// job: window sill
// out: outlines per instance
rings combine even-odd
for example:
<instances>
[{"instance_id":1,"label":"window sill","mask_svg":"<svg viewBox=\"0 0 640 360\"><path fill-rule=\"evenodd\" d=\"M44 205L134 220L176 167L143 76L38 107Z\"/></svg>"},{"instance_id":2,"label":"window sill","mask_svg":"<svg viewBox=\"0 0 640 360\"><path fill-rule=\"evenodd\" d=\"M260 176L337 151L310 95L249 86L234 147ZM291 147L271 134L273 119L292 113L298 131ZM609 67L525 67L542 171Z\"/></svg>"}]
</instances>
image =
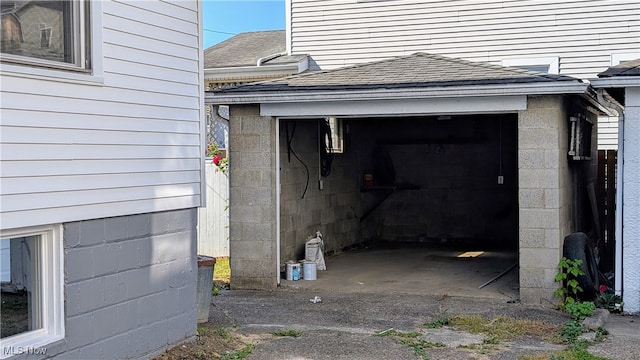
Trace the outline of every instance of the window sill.
<instances>
[{"instance_id":1,"label":"window sill","mask_svg":"<svg viewBox=\"0 0 640 360\"><path fill-rule=\"evenodd\" d=\"M0 68L0 74L4 76L11 76L23 78L27 78L59 82L63 82L86 85L99 86L104 86L104 78L101 76L54 69L42 68L3 63Z\"/></svg>"},{"instance_id":2,"label":"window sill","mask_svg":"<svg viewBox=\"0 0 640 360\"><path fill-rule=\"evenodd\" d=\"M4 359L19 355L46 355L47 351L47 346L53 343L64 339L64 336L47 334L43 329L33 331L17 335L3 339L2 347L2 351L0 354L0 359Z\"/></svg>"}]
</instances>

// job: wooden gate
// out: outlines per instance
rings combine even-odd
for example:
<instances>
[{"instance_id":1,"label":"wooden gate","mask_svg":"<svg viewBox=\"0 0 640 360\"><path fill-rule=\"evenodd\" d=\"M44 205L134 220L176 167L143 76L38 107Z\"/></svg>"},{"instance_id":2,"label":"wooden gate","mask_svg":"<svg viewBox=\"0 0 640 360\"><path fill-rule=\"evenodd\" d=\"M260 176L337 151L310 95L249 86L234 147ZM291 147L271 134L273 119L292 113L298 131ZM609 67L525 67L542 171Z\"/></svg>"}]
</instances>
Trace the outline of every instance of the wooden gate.
<instances>
[{"instance_id":1,"label":"wooden gate","mask_svg":"<svg viewBox=\"0 0 640 360\"><path fill-rule=\"evenodd\" d=\"M600 270L605 273L613 270L614 265L615 243L616 236L615 232L616 196L617 150L598 150L598 202L599 218L601 226L600 233L600 241L598 245L600 257Z\"/></svg>"}]
</instances>

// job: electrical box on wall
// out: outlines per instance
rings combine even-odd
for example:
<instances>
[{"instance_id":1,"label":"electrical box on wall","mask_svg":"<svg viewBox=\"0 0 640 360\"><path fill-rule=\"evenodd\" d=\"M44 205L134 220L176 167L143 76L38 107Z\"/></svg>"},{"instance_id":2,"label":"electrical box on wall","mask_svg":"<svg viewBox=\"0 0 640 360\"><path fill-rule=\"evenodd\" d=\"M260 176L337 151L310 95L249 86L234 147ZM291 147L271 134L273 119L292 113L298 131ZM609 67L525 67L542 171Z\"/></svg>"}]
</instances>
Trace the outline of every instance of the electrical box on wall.
<instances>
[{"instance_id":1,"label":"electrical box on wall","mask_svg":"<svg viewBox=\"0 0 640 360\"><path fill-rule=\"evenodd\" d=\"M500 175L499 174L497 181L499 185L505 184L504 183L504 176Z\"/></svg>"}]
</instances>

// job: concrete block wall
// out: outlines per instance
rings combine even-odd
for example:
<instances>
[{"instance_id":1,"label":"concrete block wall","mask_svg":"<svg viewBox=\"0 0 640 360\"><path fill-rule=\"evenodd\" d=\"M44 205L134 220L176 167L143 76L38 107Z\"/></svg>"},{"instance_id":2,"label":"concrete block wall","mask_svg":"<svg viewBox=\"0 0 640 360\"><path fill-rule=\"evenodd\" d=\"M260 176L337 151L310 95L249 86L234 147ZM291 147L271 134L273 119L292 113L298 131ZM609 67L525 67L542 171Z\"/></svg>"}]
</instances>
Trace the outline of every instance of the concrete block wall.
<instances>
[{"instance_id":1,"label":"concrete block wall","mask_svg":"<svg viewBox=\"0 0 640 360\"><path fill-rule=\"evenodd\" d=\"M235 289L268 289L277 287L276 236L276 205L275 201L276 189L274 169L275 169L275 121L268 117L260 117L258 105L240 105L230 107L229 151L229 242L231 274L231 286Z\"/></svg>"},{"instance_id":2,"label":"concrete block wall","mask_svg":"<svg viewBox=\"0 0 640 360\"><path fill-rule=\"evenodd\" d=\"M363 236L388 241L440 241L444 239L453 242L471 241L486 244L515 247L517 242L517 214L516 115L502 115L498 116L474 116L454 117L448 120L438 120L434 117L379 119L372 119L350 122L355 146L359 152L358 168L362 172L376 168L376 163L384 160L371 157L375 144L383 145L389 155L395 171L395 184L413 185L419 188L396 191L390 194L371 214L364 222ZM369 209L389 194L385 189L369 191L362 194L363 209ZM498 184L501 153L504 184ZM502 130L502 151L499 143Z\"/></svg>"},{"instance_id":3,"label":"concrete block wall","mask_svg":"<svg viewBox=\"0 0 640 360\"><path fill-rule=\"evenodd\" d=\"M573 231L573 175L567 157L569 137L569 121L564 99L560 97L528 97L527 110L518 113L518 157L519 201L520 295L522 303L535 304L557 303L557 299L553 299L553 293L558 285L554 280L562 253L563 238Z\"/></svg>"},{"instance_id":4,"label":"concrete block wall","mask_svg":"<svg viewBox=\"0 0 640 360\"><path fill-rule=\"evenodd\" d=\"M282 189L281 198L281 239L282 243L281 262L289 260L299 260L304 258L304 246L307 240L319 230L323 235L326 254L334 254L361 242L359 216L360 210L360 177L353 166L354 152L348 145L343 154L334 154L329 176L323 178L323 190L319 189L318 128L318 119L311 120L282 121L280 130L281 178ZM304 165L287 149L287 126L292 137L291 146L296 155L303 161ZM307 171L305 164L309 172L307 185Z\"/></svg>"},{"instance_id":5,"label":"concrete block wall","mask_svg":"<svg viewBox=\"0 0 640 360\"><path fill-rule=\"evenodd\" d=\"M156 355L168 348L190 339L196 335L196 293L197 271L196 244L196 209L182 210L64 223L65 328L66 332L64 340L47 346L46 358L63 359L115 359L144 358Z\"/></svg>"}]
</instances>

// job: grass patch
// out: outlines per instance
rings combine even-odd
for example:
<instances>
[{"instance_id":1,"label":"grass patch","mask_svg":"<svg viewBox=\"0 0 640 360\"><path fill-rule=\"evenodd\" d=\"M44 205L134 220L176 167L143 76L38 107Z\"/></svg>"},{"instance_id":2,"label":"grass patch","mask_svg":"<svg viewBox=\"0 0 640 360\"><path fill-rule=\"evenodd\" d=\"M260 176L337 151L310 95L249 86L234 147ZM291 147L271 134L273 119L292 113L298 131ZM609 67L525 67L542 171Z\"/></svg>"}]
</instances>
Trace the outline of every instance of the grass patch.
<instances>
[{"instance_id":1,"label":"grass patch","mask_svg":"<svg viewBox=\"0 0 640 360\"><path fill-rule=\"evenodd\" d=\"M286 330L273 333L273 335L281 337L292 337L296 338L302 335L302 331L291 329L293 330Z\"/></svg>"},{"instance_id":2,"label":"grass patch","mask_svg":"<svg viewBox=\"0 0 640 360\"><path fill-rule=\"evenodd\" d=\"M498 316L491 319L487 319L477 315L461 315L451 318L449 325L458 330L463 330L477 334L487 334L492 343L509 340L526 335L531 335L540 337L546 340L550 340L554 342L558 342L556 335L559 329L558 325L549 324L541 321L517 319L503 316Z\"/></svg>"},{"instance_id":3,"label":"grass patch","mask_svg":"<svg viewBox=\"0 0 640 360\"><path fill-rule=\"evenodd\" d=\"M442 328L442 327L450 324L450 318L446 316L445 317L441 317L432 322L428 323L427 322L424 326L427 328L432 328L430 329L437 328Z\"/></svg>"},{"instance_id":4,"label":"grass patch","mask_svg":"<svg viewBox=\"0 0 640 360\"><path fill-rule=\"evenodd\" d=\"M212 332L212 329L208 327L200 326L198 326L197 329L197 335L200 336L210 336Z\"/></svg>"},{"instance_id":5,"label":"grass patch","mask_svg":"<svg viewBox=\"0 0 640 360\"><path fill-rule=\"evenodd\" d=\"M413 351L415 355L424 360L428 360L429 358L426 352L427 349L437 348L445 346L441 343L434 343L415 338L416 337L399 337L401 338L396 338L396 342L402 345L410 347Z\"/></svg>"},{"instance_id":6,"label":"grass patch","mask_svg":"<svg viewBox=\"0 0 640 360\"><path fill-rule=\"evenodd\" d=\"M375 334L376 336L393 337L395 341L399 344L410 347L414 352L415 355L421 359L426 360L430 359L426 353L426 349L428 349L440 347L444 347L444 344L440 343L434 343L423 340L418 338L421 334L418 332L400 332L393 329L389 329Z\"/></svg>"},{"instance_id":7,"label":"grass patch","mask_svg":"<svg viewBox=\"0 0 640 360\"><path fill-rule=\"evenodd\" d=\"M242 349L229 353L223 355L221 359L226 360L240 360L244 359L249 356L252 352L254 348L254 344L246 344Z\"/></svg>"},{"instance_id":8,"label":"grass patch","mask_svg":"<svg viewBox=\"0 0 640 360\"><path fill-rule=\"evenodd\" d=\"M575 346L565 350L545 354L529 355L520 356L517 360L610 360L605 358L594 355L588 352L584 347L579 346Z\"/></svg>"},{"instance_id":9,"label":"grass patch","mask_svg":"<svg viewBox=\"0 0 640 360\"><path fill-rule=\"evenodd\" d=\"M230 284L230 265L229 258L227 257L225 258L217 258L214 267L214 281L225 284Z\"/></svg>"}]
</instances>

